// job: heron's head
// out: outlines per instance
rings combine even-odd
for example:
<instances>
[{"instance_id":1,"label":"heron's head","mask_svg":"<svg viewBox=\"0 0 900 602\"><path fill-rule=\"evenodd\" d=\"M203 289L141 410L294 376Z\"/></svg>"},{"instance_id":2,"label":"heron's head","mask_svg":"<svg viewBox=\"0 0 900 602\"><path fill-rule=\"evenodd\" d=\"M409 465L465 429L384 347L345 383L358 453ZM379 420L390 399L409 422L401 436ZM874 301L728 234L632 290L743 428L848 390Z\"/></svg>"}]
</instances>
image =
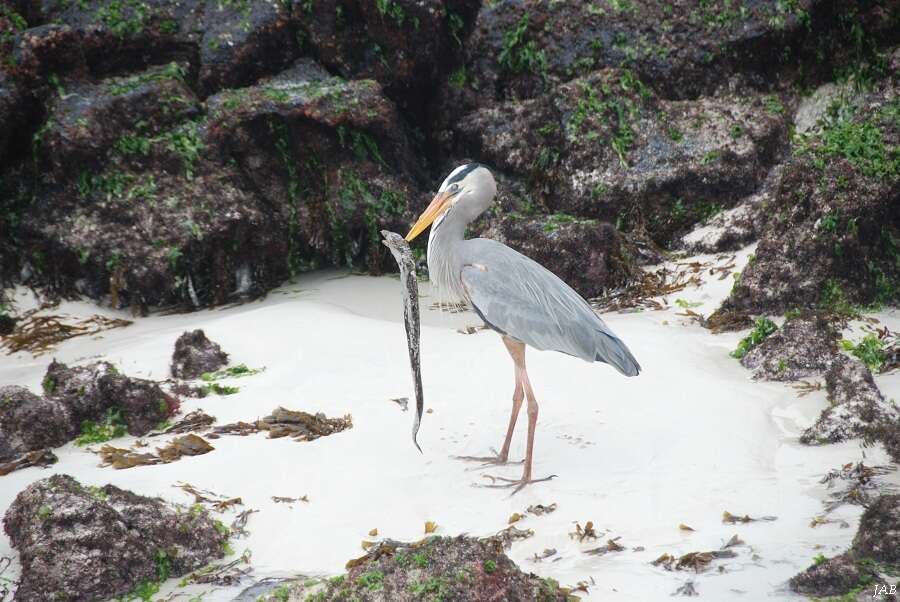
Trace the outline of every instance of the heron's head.
<instances>
[{"instance_id":1,"label":"heron's head","mask_svg":"<svg viewBox=\"0 0 900 602\"><path fill-rule=\"evenodd\" d=\"M451 214L465 223L471 222L490 206L496 193L496 183L489 169L478 163L469 163L458 167L447 176L433 200L421 215L406 237L406 241L411 241L432 224L435 229Z\"/></svg>"}]
</instances>

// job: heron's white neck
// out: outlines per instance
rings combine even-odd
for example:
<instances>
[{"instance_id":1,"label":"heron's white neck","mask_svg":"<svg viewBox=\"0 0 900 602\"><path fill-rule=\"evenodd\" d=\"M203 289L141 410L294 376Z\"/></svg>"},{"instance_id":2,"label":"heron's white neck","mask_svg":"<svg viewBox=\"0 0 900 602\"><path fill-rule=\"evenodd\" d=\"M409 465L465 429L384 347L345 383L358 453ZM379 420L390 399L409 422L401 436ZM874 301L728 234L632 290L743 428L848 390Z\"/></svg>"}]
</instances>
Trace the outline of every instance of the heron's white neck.
<instances>
[{"instance_id":1,"label":"heron's white neck","mask_svg":"<svg viewBox=\"0 0 900 602\"><path fill-rule=\"evenodd\" d=\"M439 300L443 302L454 302L467 301L464 288L460 279L461 269L461 255L459 247L464 241L465 230L468 224L463 215L450 211L437 227L432 227L429 236L427 258L430 280Z\"/></svg>"}]
</instances>

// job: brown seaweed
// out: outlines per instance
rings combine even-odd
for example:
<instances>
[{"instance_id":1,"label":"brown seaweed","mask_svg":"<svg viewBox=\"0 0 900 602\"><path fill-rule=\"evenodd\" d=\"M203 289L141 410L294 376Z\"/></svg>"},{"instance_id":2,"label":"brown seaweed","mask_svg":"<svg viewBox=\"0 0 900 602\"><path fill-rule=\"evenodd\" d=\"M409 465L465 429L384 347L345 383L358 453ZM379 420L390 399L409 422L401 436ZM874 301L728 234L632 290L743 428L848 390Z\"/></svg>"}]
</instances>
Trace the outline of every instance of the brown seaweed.
<instances>
[{"instance_id":1,"label":"brown seaweed","mask_svg":"<svg viewBox=\"0 0 900 602\"><path fill-rule=\"evenodd\" d=\"M98 453L102 459L101 466L111 466L116 469L126 469L138 466L161 464L161 460L156 455L149 453L140 453L127 449L117 448L107 444L102 447Z\"/></svg>"},{"instance_id":2,"label":"brown seaweed","mask_svg":"<svg viewBox=\"0 0 900 602\"><path fill-rule=\"evenodd\" d=\"M777 517L773 516L752 517L748 515L741 516L732 514L728 511L723 511L722 522L726 524L748 523L753 522L769 522L777 520Z\"/></svg>"},{"instance_id":3,"label":"brown seaweed","mask_svg":"<svg viewBox=\"0 0 900 602\"><path fill-rule=\"evenodd\" d=\"M592 521L587 521L583 528L579 522L574 523L576 524L575 531L569 533L570 538L576 539L580 542L584 542L586 540L595 540L599 537L596 532Z\"/></svg>"},{"instance_id":4,"label":"brown seaweed","mask_svg":"<svg viewBox=\"0 0 900 602\"><path fill-rule=\"evenodd\" d=\"M221 435L234 435L245 436L263 431L268 432L268 437L272 439L286 437L290 437L297 441L311 441L352 428L352 416L348 414L340 418L329 418L321 413L314 414L277 407L271 414L253 423L243 421L215 426L205 435L213 440Z\"/></svg>"},{"instance_id":5,"label":"brown seaweed","mask_svg":"<svg viewBox=\"0 0 900 602\"><path fill-rule=\"evenodd\" d=\"M692 570L699 573L707 569L713 560L733 558L737 557L736 553L730 550L714 550L706 552L693 552L687 553L677 558L672 555L667 553L662 555L655 560L651 562L651 565L660 567L668 571L679 570Z\"/></svg>"},{"instance_id":6,"label":"brown seaweed","mask_svg":"<svg viewBox=\"0 0 900 602\"><path fill-rule=\"evenodd\" d=\"M190 495L194 496L194 504L200 504L212 509L220 513L230 509L234 506L239 505L243 505L242 498L225 496L208 490L199 490L191 484L182 482L178 482L172 486L182 490Z\"/></svg>"},{"instance_id":7,"label":"brown seaweed","mask_svg":"<svg viewBox=\"0 0 900 602\"><path fill-rule=\"evenodd\" d=\"M587 550L583 553L596 556L601 556L611 552L617 552L624 551L625 547L618 543L619 537L609 539L605 545L595 548Z\"/></svg>"},{"instance_id":8,"label":"brown seaweed","mask_svg":"<svg viewBox=\"0 0 900 602\"><path fill-rule=\"evenodd\" d=\"M493 537L500 541L505 549L511 548L513 542L530 538L536 534L532 529L520 529L514 525L511 525L506 528L496 533Z\"/></svg>"},{"instance_id":9,"label":"brown seaweed","mask_svg":"<svg viewBox=\"0 0 900 602\"><path fill-rule=\"evenodd\" d=\"M178 460L185 456L192 456L203 455L215 449L206 440L194 434L188 434L175 439L165 446L157 449L159 457L163 463L170 463Z\"/></svg>"},{"instance_id":10,"label":"brown seaweed","mask_svg":"<svg viewBox=\"0 0 900 602\"><path fill-rule=\"evenodd\" d=\"M250 534L246 529L246 525L249 519L251 514L259 512L257 509L247 509L237 514L237 515L230 526L230 532L234 538L244 537Z\"/></svg>"},{"instance_id":11,"label":"brown seaweed","mask_svg":"<svg viewBox=\"0 0 900 602\"><path fill-rule=\"evenodd\" d=\"M150 436L156 436L166 434L182 434L187 432L204 430L215 423L215 417L205 414L202 409L198 409L184 416L181 420L170 426L157 432L150 433Z\"/></svg>"},{"instance_id":12,"label":"brown seaweed","mask_svg":"<svg viewBox=\"0 0 900 602\"><path fill-rule=\"evenodd\" d=\"M304 495L296 498L283 496L271 496L271 500L276 503L280 503L291 504L299 502L309 503L308 495Z\"/></svg>"},{"instance_id":13,"label":"brown seaweed","mask_svg":"<svg viewBox=\"0 0 900 602\"><path fill-rule=\"evenodd\" d=\"M26 351L37 357L53 351L58 344L70 339L82 336L94 335L102 331L132 325L132 321L96 315L71 323L65 322L63 316L53 315L39 315L31 314L19 321L14 333L1 338L0 345L9 354Z\"/></svg>"},{"instance_id":14,"label":"brown seaweed","mask_svg":"<svg viewBox=\"0 0 900 602\"><path fill-rule=\"evenodd\" d=\"M101 466L111 466L116 469L126 469L138 466L153 465L164 463L170 463L178 460L185 456L193 456L205 454L214 449L209 443L199 436L193 434L189 434L175 439L165 446L157 449L157 454L142 452L105 445L97 452L101 457ZM140 447L146 447L139 442L135 444Z\"/></svg>"},{"instance_id":15,"label":"brown seaweed","mask_svg":"<svg viewBox=\"0 0 900 602\"><path fill-rule=\"evenodd\" d=\"M604 312L617 312L651 310L655 311L669 309L669 304L659 298L683 290L690 285L699 286L703 283L698 273L709 264L677 264L674 269L666 267L653 271L641 271L635 280L624 287L612 290L603 296L591 299L590 304L595 309Z\"/></svg>"},{"instance_id":16,"label":"brown seaweed","mask_svg":"<svg viewBox=\"0 0 900 602\"><path fill-rule=\"evenodd\" d=\"M241 556L227 563L207 565L184 578L182 584L208 584L220 586L229 586L237 584L250 575L252 571L250 564L251 553L246 549Z\"/></svg>"},{"instance_id":17,"label":"brown seaweed","mask_svg":"<svg viewBox=\"0 0 900 602\"><path fill-rule=\"evenodd\" d=\"M58 459L54 453L48 449L41 449L26 453L17 459L9 462L0 464L0 476L4 476L16 470L34 466L46 467L56 463Z\"/></svg>"}]
</instances>

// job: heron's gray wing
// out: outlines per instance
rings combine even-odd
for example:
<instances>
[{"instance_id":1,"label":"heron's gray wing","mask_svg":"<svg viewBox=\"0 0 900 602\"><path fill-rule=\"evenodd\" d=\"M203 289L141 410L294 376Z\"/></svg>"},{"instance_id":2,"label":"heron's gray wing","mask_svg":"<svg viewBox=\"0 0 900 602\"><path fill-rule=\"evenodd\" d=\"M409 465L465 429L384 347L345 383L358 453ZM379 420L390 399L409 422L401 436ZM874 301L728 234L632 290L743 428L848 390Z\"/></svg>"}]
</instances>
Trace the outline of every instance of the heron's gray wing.
<instances>
[{"instance_id":1,"label":"heron's gray wing","mask_svg":"<svg viewBox=\"0 0 900 602\"><path fill-rule=\"evenodd\" d=\"M554 274L536 262L500 243L486 239L472 239L464 242L463 264L460 277L473 308L491 328L541 350L554 350L573 355L588 361L601 361L611 364L624 374L633 376L639 373L640 366L626 346L594 312L585 300Z\"/></svg>"}]
</instances>

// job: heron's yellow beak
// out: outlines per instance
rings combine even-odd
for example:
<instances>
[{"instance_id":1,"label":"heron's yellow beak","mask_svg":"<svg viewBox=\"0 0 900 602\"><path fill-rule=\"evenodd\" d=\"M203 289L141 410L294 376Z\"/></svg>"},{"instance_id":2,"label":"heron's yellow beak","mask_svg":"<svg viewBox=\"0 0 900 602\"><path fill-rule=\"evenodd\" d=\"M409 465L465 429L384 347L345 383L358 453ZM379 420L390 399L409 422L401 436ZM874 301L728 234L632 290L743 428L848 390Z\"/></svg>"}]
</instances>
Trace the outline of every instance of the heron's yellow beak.
<instances>
[{"instance_id":1,"label":"heron's yellow beak","mask_svg":"<svg viewBox=\"0 0 900 602\"><path fill-rule=\"evenodd\" d=\"M422 214L406 236L405 240L409 242L416 238L423 231L427 228L441 215L449 208L451 200L453 196L450 192L443 192L437 194L429 205Z\"/></svg>"}]
</instances>

